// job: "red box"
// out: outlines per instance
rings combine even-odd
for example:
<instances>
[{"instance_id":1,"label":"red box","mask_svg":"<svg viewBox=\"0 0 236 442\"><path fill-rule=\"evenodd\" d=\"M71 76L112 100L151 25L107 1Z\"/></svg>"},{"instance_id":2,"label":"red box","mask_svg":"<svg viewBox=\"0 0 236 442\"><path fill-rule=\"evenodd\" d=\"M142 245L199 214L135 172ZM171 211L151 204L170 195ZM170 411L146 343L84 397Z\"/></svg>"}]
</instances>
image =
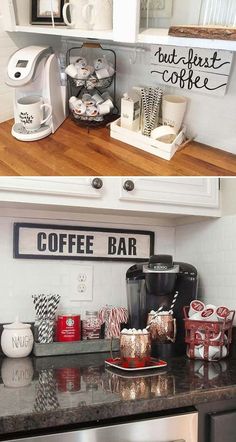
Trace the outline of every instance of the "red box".
<instances>
[{"instance_id":1,"label":"red box","mask_svg":"<svg viewBox=\"0 0 236 442\"><path fill-rule=\"evenodd\" d=\"M78 315L60 315L62 316L58 316L57 320L56 329L56 341L59 342L65 342L80 341L81 339L81 323L80 316Z\"/></svg>"}]
</instances>

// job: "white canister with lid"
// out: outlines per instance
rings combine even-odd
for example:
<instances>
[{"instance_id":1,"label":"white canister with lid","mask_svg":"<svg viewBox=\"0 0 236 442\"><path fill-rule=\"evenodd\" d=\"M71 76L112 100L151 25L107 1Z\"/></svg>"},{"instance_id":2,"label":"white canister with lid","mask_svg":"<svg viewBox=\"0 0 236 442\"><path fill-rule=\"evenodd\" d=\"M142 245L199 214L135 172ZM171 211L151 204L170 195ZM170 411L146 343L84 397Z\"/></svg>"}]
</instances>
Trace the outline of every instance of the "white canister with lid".
<instances>
[{"instance_id":1,"label":"white canister with lid","mask_svg":"<svg viewBox=\"0 0 236 442\"><path fill-rule=\"evenodd\" d=\"M28 356L31 352L33 347L33 334L31 330L31 325L22 323L17 319L14 323L5 325L3 327L4 329L2 333L1 340L1 344L2 350L5 355L9 357L16 358L20 358Z\"/></svg>"}]
</instances>

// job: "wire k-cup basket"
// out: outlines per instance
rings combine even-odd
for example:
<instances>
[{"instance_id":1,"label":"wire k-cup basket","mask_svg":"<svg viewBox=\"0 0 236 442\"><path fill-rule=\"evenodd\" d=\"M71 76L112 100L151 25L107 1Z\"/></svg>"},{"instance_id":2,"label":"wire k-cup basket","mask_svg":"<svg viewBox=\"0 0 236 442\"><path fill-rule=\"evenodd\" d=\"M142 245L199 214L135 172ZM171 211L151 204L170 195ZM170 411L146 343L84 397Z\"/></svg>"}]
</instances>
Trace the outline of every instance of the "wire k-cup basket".
<instances>
[{"instance_id":1,"label":"wire k-cup basket","mask_svg":"<svg viewBox=\"0 0 236 442\"><path fill-rule=\"evenodd\" d=\"M229 311L229 315L221 321L196 320L189 318L189 306L185 306L184 309L185 337L185 342L187 345L187 356L191 359L200 359L208 361L216 361L224 358L228 356L231 342L232 342L232 332L233 322L235 314L234 310Z\"/></svg>"}]
</instances>

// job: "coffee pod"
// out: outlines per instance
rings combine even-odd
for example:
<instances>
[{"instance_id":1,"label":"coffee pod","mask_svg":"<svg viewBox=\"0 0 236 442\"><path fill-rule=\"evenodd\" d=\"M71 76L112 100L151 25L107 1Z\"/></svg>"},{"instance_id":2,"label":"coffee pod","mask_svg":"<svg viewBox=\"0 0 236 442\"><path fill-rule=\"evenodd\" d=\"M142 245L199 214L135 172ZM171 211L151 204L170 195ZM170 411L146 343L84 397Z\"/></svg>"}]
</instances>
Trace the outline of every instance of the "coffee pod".
<instances>
[{"instance_id":1,"label":"coffee pod","mask_svg":"<svg viewBox=\"0 0 236 442\"><path fill-rule=\"evenodd\" d=\"M206 309L211 308L212 308L215 312L217 308L215 305L211 304L206 304L205 307Z\"/></svg>"},{"instance_id":2,"label":"coffee pod","mask_svg":"<svg viewBox=\"0 0 236 442\"><path fill-rule=\"evenodd\" d=\"M78 68L83 68L87 66L87 60L83 57L81 57L77 59L75 63L75 67Z\"/></svg>"},{"instance_id":3,"label":"coffee pod","mask_svg":"<svg viewBox=\"0 0 236 442\"><path fill-rule=\"evenodd\" d=\"M217 334L211 333L210 338L211 341L217 341L221 339L222 332L220 332Z\"/></svg>"},{"instance_id":4,"label":"coffee pod","mask_svg":"<svg viewBox=\"0 0 236 442\"><path fill-rule=\"evenodd\" d=\"M223 321L227 319L230 314L230 310L226 307L225 306L221 306L216 309L216 314L219 321Z\"/></svg>"},{"instance_id":5,"label":"coffee pod","mask_svg":"<svg viewBox=\"0 0 236 442\"><path fill-rule=\"evenodd\" d=\"M75 66L76 65L70 64L72 65L67 66L65 70L65 72L68 76L72 78L76 78L77 76L78 71Z\"/></svg>"},{"instance_id":6,"label":"coffee pod","mask_svg":"<svg viewBox=\"0 0 236 442\"><path fill-rule=\"evenodd\" d=\"M194 358L198 359L201 358L200 349L204 348L202 347L204 346L196 346L195 345L193 354ZM190 355L190 350L188 347L187 351L187 355L190 359L191 356Z\"/></svg>"},{"instance_id":7,"label":"coffee pod","mask_svg":"<svg viewBox=\"0 0 236 442\"><path fill-rule=\"evenodd\" d=\"M90 70L86 68L78 68L77 71L77 78L80 80L85 80L89 78L90 74Z\"/></svg>"},{"instance_id":8,"label":"coffee pod","mask_svg":"<svg viewBox=\"0 0 236 442\"><path fill-rule=\"evenodd\" d=\"M92 97L95 101L97 105L100 104L102 104L104 101L102 97L99 93L95 93Z\"/></svg>"},{"instance_id":9,"label":"coffee pod","mask_svg":"<svg viewBox=\"0 0 236 442\"><path fill-rule=\"evenodd\" d=\"M198 321L202 320L201 313L203 312L196 312L198 313L194 313L191 317L190 319L193 320L198 320Z\"/></svg>"},{"instance_id":10,"label":"coffee pod","mask_svg":"<svg viewBox=\"0 0 236 442\"><path fill-rule=\"evenodd\" d=\"M94 67L96 71L110 67L109 66L109 64L106 58L104 57L103 57L96 59L94 62Z\"/></svg>"},{"instance_id":11,"label":"coffee pod","mask_svg":"<svg viewBox=\"0 0 236 442\"><path fill-rule=\"evenodd\" d=\"M219 357L220 347L218 346L209 346L208 349L208 358L209 360L218 359ZM204 359L204 347L203 345L200 349L199 347L199 353L201 358Z\"/></svg>"},{"instance_id":12,"label":"coffee pod","mask_svg":"<svg viewBox=\"0 0 236 442\"><path fill-rule=\"evenodd\" d=\"M106 68L102 69L96 71L96 75L99 80L107 78L110 76L109 73L108 69L104 69Z\"/></svg>"},{"instance_id":13,"label":"coffee pod","mask_svg":"<svg viewBox=\"0 0 236 442\"><path fill-rule=\"evenodd\" d=\"M113 67L111 66L110 65L107 69L110 77L112 77L114 75L115 71Z\"/></svg>"},{"instance_id":14,"label":"coffee pod","mask_svg":"<svg viewBox=\"0 0 236 442\"><path fill-rule=\"evenodd\" d=\"M85 102L89 100L91 100L92 96L91 95L86 93L87 94L83 94L82 97L82 101Z\"/></svg>"},{"instance_id":15,"label":"coffee pod","mask_svg":"<svg viewBox=\"0 0 236 442\"><path fill-rule=\"evenodd\" d=\"M93 74L95 71L94 67L89 65L85 67L90 71L90 74Z\"/></svg>"},{"instance_id":16,"label":"coffee pod","mask_svg":"<svg viewBox=\"0 0 236 442\"><path fill-rule=\"evenodd\" d=\"M114 109L114 105L112 100L111 99L107 99L103 104L109 105L110 109L110 110Z\"/></svg>"},{"instance_id":17,"label":"coffee pod","mask_svg":"<svg viewBox=\"0 0 236 442\"><path fill-rule=\"evenodd\" d=\"M92 105L91 106L87 106L86 111L86 115L91 116L96 116L98 115L98 111L97 107L96 107Z\"/></svg>"},{"instance_id":18,"label":"coffee pod","mask_svg":"<svg viewBox=\"0 0 236 442\"><path fill-rule=\"evenodd\" d=\"M74 110L76 106L76 104L78 101L77 97L73 96L69 99L69 106L70 110Z\"/></svg>"},{"instance_id":19,"label":"coffee pod","mask_svg":"<svg viewBox=\"0 0 236 442\"><path fill-rule=\"evenodd\" d=\"M75 114L80 115L85 115L86 113L86 105L83 103L81 104L77 106L76 106L74 110Z\"/></svg>"},{"instance_id":20,"label":"coffee pod","mask_svg":"<svg viewBox=\"0 0 236 442\"><path fill-rule=\"evenodd\" d=\"M108 104L103 103L97 106L99 114L100 115L106 115L110 113L110 108L109 104Z\"/></svg>"},{"instance_id":21,"label":"coffee pod","mask_svg":"<svg viewBox=\"0 0 236 442\"><path fill-rule=\"evenodd\" d=\"M198 330L197 332L196 330L195 336L195 340L204 340L205 338L205 334L201 332ZM203 345L202 343L200 344L195 345L195 348L199 348Z\"/></svg>"},{"instance_id":22,"label":"coffee pod","mask_svg":"<svg viewBox=\"0 0 236 442\"><path fill-rule=\"evenodd\" d=\"M205 308L205 307L204 303L199 300L194 300L190 303L189 316L190 317L191 317L195 314L204 310Z\"/></svg>"},{"instance_id":23,"label":"coffee pod","mask_svg":"<svg viewBox=\"0 0 236 442\"><path fill-rule=\"evenodd\" d=\"M206 321L218 321L217 317L216 312L213 308L209 307L211 308L206 308L200 313L201 319L201 320Z\"/></svg>"},{"instance_id":24,"label":"coffee pod","mask_svg":"<svg viewBox=\"0 0 236 442\"><path fill-rule=\"evenodd\" d=\"M82 99L83 103L87 106L93 106L97 103L96 102L93 97L89 94L84 94L82 97Z\"/></svg>"},{"instance_id":25,"label":"coffee pod","mask_svg":"<svg viewBox=\"0 0 236 442\"><path fill-rule=\"evenodd\" d=\"M107 92L105 92L101 94L101 96L103 99L103 101L105 101L109 99L112 101L113 101L113 99L109 93Z\"/></svg>"},{"instance_id":26,"label":"coffee pod","mask_svg":"<svg viewBox=\"0 0 236 442\"><path fill-rule=\"evenodd\" d=\"M95 101L92 97L90 100L84 102L84 103L86 106L87 107L92 106L96 106L96 102Z\"/></svg>"}]
</instances>

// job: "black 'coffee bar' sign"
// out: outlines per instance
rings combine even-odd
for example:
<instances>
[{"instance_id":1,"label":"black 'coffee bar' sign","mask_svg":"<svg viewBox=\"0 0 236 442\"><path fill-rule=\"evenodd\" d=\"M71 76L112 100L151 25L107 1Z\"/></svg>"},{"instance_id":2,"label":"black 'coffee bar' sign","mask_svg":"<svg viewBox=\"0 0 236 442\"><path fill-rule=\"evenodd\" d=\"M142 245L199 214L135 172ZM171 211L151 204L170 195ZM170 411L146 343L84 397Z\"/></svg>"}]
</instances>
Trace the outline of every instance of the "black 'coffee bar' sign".
<instances>
[{"instance_id":1,"label":"black 'coffee bar' sign","mask_svg":"<svg viewBox=\"0 0 236 442\"><path fill-rule=\"evenodd\" d=\"M158 83L189 90L216 95L223 95L225 94L232 64L233 53L228 51L170 46L158 46L154 45L151 49L151 73L157 79Z\"/></svg>"},{"instance_id":2,"label":"black 'coffee bar' sign","mask_svg":"<svg viewBox=\"0 0 236 442\"><path fill-rule=\"evenodd\" d=\"M143 261L148 259L154 252L154 232L137 230L129 230L107 229L87 227L64 226L23 223L14 223L14 258L36 259L89 260Z\"/></svg>"}]
</instances>

